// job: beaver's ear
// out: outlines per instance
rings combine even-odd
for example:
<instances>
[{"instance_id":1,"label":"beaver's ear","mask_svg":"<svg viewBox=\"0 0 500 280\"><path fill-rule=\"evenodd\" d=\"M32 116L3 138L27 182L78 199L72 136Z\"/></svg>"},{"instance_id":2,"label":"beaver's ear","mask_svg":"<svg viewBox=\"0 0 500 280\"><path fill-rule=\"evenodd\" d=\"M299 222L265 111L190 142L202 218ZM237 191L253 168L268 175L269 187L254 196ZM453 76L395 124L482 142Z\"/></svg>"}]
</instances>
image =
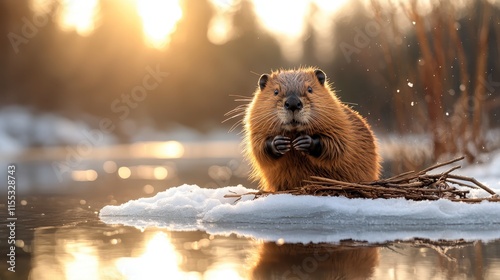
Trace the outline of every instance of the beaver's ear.
<instances>
[{"instance_id":1,"label":"beaver's ear","mask_svg":"<svg viewBox=\"0 0 500 280\"><path fill-rule=\"evenodd\" d=\"M318 80L321 85L324 85L326 79L326 75L322 70L318 69L317 68L314 72Z\"/></svg>"},{"instance_id":2,"label":"beaver's ear","mask_svg":"<svg viewBox=\"0 0 500 280\"><path fill-rule=\"evenodd\" d=\"M262 90L265 88L265 87L267 83L269 78L268 74L262 74L260 78L258 83L261 91Z\"/></svg>"}]
</instances>

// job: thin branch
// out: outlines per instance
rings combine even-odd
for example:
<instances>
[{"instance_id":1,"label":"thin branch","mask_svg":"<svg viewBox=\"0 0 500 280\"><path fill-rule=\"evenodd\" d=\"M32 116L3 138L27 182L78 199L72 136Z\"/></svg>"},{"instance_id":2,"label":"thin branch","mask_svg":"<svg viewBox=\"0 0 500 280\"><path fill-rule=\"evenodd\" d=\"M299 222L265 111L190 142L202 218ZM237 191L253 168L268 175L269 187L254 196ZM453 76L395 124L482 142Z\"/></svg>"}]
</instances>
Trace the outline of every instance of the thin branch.
<instances>
[{"instance_id":1,"label":"thin branch","mask_svg":"<svg viewBox=\"0 0 500 280\"><path fill-rule=\"evenodd\" d=\"M426 173L431 170L436 169L443 166L448 165L452 163L457 162L464 159L466 157L462 156L457 158L456 158L445 162L436 164L421 171L418 173Z\"/></svg>"},{"instance_id":2,"label":"thin branch","mask_svg":"<svg viewBox=\"0 0 500 280\"><path fill-rule=\"evenodd\" d=\"M444 162L436 164L425 169L419 172L406 172L388 179L357 183L347 182L316 176L311 176L309 180L304 180L305 185L300 188L289 190L273 192L258 191L239 194L229 194L224 197L231 198L240 198L244 195L253 195L257 198L268 195L275 194L309 195L320 196L341 196L349 198L404 198L410 200L429 200L448 199L452 201L459 202L475 203L483 201L500 202L500 196L483 184L473 178L459 175L452 174L452 172L460 168L460 166L454 166L443 172L435 174L428 174L427 172L456 162L464 159L464 156ZM482 189L491 194L491 197L479 198L474 198L466 197L471 191L458 189L452 185L457 185L474 189Z\"/></svg>"}]
</instances>

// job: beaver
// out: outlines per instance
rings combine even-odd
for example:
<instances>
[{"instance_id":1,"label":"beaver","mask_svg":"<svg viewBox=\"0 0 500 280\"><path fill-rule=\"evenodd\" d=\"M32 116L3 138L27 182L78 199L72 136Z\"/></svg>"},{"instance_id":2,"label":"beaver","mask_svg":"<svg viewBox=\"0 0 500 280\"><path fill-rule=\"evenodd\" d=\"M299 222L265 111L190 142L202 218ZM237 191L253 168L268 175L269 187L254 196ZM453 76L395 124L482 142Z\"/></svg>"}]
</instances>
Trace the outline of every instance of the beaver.
<instances>
[{"instance_id":1,"label":"beaver","mask_svg":"<svg viewBox=\"0 0 500 280\"><path fill-rule=\"evenodd\" d=\"M288 70L280 70L261 75L258 82L258 87L246 109L243 129L246 154L252 168L251 178L258 180L260 189L266 191L279 191L300 188L303 181L314 175L354 183L371 181L378 179L380 171L380 159L374 134L366 120L359 113L340 101L330 86L325 73L319 69L310 67Z\"/></svg>"}]
</instances>

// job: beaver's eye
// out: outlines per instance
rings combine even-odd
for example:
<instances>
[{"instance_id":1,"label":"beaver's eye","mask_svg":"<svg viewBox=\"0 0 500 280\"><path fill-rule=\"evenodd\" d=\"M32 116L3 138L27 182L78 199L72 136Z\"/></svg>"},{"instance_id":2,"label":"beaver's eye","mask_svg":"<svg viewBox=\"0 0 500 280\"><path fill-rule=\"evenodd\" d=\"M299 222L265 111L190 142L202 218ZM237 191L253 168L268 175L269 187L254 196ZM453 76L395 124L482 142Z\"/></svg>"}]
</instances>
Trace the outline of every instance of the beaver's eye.
<instances>
[{"instance_id":1,"label":"beaver's eye","mask_svg":"<svg viewBox=\"0 0 500 280\"><path fill-rule=\"evenodd\" d=\"M279 90L277 89L274 90L274 95L278 95L279 94Z\"/></svg>"},{"instance_id":2,"label":"beaver's eye","mask_svg":"<svg viewBox=\"0 0 500 280\"><path fill-rule=\"evenodd\" d=\"M313 91L312 87L310 85L307 89L308 93L312 93Z\"/></svg>"}]
</instances>

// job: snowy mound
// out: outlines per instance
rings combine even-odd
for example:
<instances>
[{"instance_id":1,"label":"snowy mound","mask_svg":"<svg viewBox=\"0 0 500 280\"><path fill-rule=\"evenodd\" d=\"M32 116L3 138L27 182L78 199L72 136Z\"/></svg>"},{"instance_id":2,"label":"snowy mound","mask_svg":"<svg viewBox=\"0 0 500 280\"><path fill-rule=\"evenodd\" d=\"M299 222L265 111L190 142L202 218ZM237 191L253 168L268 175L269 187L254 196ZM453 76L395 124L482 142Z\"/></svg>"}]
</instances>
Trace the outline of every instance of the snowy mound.
<instances>
[{"instance_id":1,"label":"snowy mound","mask_svg":"<svg viewBox=\"0 0 500 280\"><path fill-rule=\"evenodd\" d=\"M134 200L118 206L106 206L100 212L100 219L106 223L143 227L153 226L166 228L170 230L202 230L212 234L234 234L266 240L277 240L281 238L288 242L335 242L345 239L365 240L372 242L380 242L398 239L407 239L416 237L435 239L478 239L489 240L500 238L500 203L486 202L475 204L452 202L447 200L431 201L410 201L402 199L350 199L338 197L295 196L286 194L263 197L254 200L254 195L245 195L238 201L234 198L223 198L227 194L236 193L240 194L253 191L242 186L213 189L206 189L191 185L184 185L159 193L153 197Z\"/></svg>"},{"instance_id":2,"label":"snowy mound","mask_svg":"<svg viewBox=\"0 0 500 280\"><path fill-rule=\"evenodd\" d=\"M13 154L20 153L25 149L29 147L38 146L77 145L85 141L90 141L92 145L99 146L105 146L116 142L115 137L111 134L99 132L95 129L85 122L80 120L79 121L71 120L62 116L50 113L35 113L30 109L19 106L8 106L0 108L0 154ZM90 120L91 118L86 116Z\"/></svg>"}]
</instances>

